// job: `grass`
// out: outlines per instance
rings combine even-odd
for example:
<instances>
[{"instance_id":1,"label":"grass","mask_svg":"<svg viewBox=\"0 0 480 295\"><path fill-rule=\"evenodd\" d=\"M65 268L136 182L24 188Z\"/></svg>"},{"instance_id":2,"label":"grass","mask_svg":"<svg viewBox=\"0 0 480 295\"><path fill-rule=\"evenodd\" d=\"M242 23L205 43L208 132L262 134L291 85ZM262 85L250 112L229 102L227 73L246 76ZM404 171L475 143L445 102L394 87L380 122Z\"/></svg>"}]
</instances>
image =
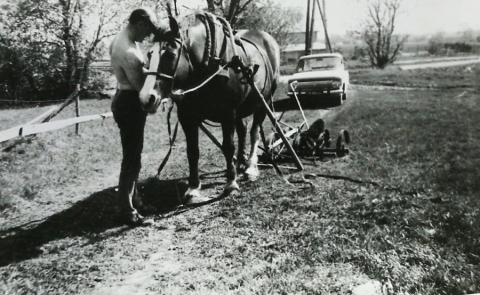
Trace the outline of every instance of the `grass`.
<instances>
[{"instance_id":1,"label":"grass","mask_svg":"<svg viewBox=\"0 0 480 295\"><path fill-rule=\"evenodd\" d=\"M465 88L474 87L479 84L480 75L475 75L475 66L470 65L468 66L460 66L440 68L431 68L411 70L401 70L395 67L389 67L384 70L354 70L350 72L350 80L351 84L373 85L381 85L403 87L426 88L440 89L459 88Z\"/></svg>"},{"instance_id":2,"label":"grass","mask_svg":"<svg viewBox=\"0 0 480 295\"><path fill-rule=\"evenodd\" d=\"M152 178L168 147L165 114L150 116L147 121L141 178L141 189L147 201L161 207L154 227L130 229L117 225L112 216L121 152L117 127L112 119L81 124L81 137L73 135L73 127L43 134L0 155L0 199L2 203L0 222L0 276L5 283L0 288L5 294L115 294L140 292L152 294L348 294L355 287L371 280L378 280L389 294L466 294L480 292L480 182L480 125L475 122L480 115L480 95L469 88L455 89L395 91L391 90L353 90L346 104L327 113L316 110L304 111L310 122L323 115L332 134L347 128L352 138L350 157L324 162L306 163L304 175L313 183L288 185L271 170L264 170L256 183L241 182L241 193L198 208L177 210L173 208L178 194L185 190L187 168L183 132L179 137L171 159L159 181ZM202 135L200 167L204 184L203 194L215 197L219 195L225 181L223 155L206 137ZM44 109L2 110L0 130L18 124L18 118L33 118ZM95 114L109 111L109 100L82 101L82 114ZM299 122L299 112L289 110L284 117L286 122ZM277 93L281 98L285 92L283 84ZM214 133L219 137L221 132L215 128ZM66 110L65 117L74 115Z\"/></svg>"}]
</instances>

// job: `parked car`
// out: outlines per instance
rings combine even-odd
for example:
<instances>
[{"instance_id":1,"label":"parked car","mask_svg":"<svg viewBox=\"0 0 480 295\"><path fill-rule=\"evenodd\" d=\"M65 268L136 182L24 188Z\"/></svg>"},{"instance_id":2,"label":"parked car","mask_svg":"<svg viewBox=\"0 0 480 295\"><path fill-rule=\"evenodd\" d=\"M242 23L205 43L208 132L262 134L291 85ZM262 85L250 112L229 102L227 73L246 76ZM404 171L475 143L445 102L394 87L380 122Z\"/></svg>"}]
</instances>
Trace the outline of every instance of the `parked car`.
<instances>
[{"instance_id":1,"label":"parked car","mask_svg":"<svg viewBox=\"0 0 480 295\"><path fill-rule=\"evenodd\" d=\"M294 99L294 90L300 101L311 100L322 103L323 102L330 104L333 106L341 105L343 101L347 99L347 95L349 82L349 73L345 69L344 61L342 55L337 53L323 53L304 56L300 58L297 65L296 72L288 81L288 96Z\"/></svg>"}]
</instances>

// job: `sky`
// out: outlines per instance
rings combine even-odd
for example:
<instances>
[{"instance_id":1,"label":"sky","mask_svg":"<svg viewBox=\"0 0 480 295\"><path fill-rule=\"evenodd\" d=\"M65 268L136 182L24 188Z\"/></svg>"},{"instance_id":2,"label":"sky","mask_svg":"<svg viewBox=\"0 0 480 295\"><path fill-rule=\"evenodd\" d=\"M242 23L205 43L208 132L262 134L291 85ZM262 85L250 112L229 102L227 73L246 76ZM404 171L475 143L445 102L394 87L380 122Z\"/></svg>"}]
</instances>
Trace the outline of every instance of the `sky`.
<instances>
[{"instance_id":1,"label":"sky","mask_svg":"<svg viewBox=\"0 0 480 295\"><path fill-rule=\"evenodd\" d=\"M401 5L399 14L396 23L395 33L412 35L433 34L438 32L453 33L464 31L469 29L476 30L480 30L480 0L403 0ZM325 0L329 34L345 35L348 30L355 30L366 17L365 0ZM301 7L302 11L306 11L307 5L307 0L273 0L284 6L294 6ZM191 8L207 2L204 0L177 0L179 5L187 5ZM319 14L316 19L320 21Z\"/></svg>"},{"instance_id":2,"label":"sky","mask_svg":"<svg viewBox=\"0 0 480 295\"><path fill-rule=\"evenodd\" d=\"M403 0L401 4L400 11L397 18L395 32L401 34L408 34L412 35L423 34L431 34L439 32L453 33L469 29L476 30L480 30L480 0ZM330 34L338 34L343 35L348 30L354 30L366 17L365 1L357 0L325 0L326 4L326 12L328 24L328 30ZM281 0L282 5L289 6L301 6L306 12L307 4L307 0Z\"/></svg>"}]
</instances>

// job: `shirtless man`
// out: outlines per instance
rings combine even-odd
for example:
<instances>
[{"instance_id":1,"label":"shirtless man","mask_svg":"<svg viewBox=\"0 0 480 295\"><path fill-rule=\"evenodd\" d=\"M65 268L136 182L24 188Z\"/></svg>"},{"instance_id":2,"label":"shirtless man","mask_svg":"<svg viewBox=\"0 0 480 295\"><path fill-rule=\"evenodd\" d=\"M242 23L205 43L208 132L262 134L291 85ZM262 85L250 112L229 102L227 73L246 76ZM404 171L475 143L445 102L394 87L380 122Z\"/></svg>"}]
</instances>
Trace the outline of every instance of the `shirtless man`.
<instances>
[{"instance_id":1,"label":"shirtless man","mask_svg":"<svg viewBox=\"0 0 480 295\"><path fill-rule=\"evenodd\" d=\"M134 226L151 224L151 220L147 220L137 212L153 213L157 208L143 204L136 187L141 165L141 155L143 147L145 121L148 113L142 109L139 98L139 94L145 81L144 57L139 45L145 38L156 32L157 19L153 11L147 8L141 8L133 11L130 16L126 28L117 34L110 45L109 49L113 71L117 81L117 91L112 101L111 109L115 120L120 130L123 157L119 179L117 211L121 222ZM154 113L161 101L157 99L149 112Z\"/></svg>"}]
</instances>

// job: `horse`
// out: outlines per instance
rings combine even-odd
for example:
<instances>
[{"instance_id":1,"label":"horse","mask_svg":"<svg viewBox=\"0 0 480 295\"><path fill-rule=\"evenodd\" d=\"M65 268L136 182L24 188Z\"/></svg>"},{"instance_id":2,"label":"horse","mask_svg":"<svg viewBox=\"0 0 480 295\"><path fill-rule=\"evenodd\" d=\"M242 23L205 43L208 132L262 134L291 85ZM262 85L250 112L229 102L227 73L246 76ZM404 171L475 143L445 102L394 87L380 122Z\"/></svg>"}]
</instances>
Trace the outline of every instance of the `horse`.
<instances>
[{"instance_id":1,"label":"horse","mask_svg":"<svg viewBox=\"0 0 480 295\"><path fill-rule=\"evenodd\" d=\"M260 97L245 80L239 70L231 67L226 59L235 55L255 66L254 82L266 101L270 105L279 80L280 54L279 46L273 37L266 32L254 30L243 30L236 33L234 43L226 28L218 27L218 20L225 20L218 18L214 27L205 20L216 18L208 13L197 13L192 15L186 26L180 26L176 17L169 17L169 27L156 36L150 58L150 68L157 68L157 72L147 77L140 95L142 107L147 111L154 103L155 99L170 97L177 106L178 118L186 137L187 155L189 167L188 188L184 196L184 202L188 202L195 198L202 198L200 191L201 187L198 164L199 156L199 127L206 120L221 124L223 139L221 147L226 161L226 180L224 195L240 189L237 181L237 173L243 173L245 178L252 181L256 180L259 174L257 153L259 141L259 130L266 116L266 111ZM247 123L244 119L253 115L253 120L250 132L251 147L248 159L246 145ZM238 138L237 164L233 163L235 150L234 141L235 130ZM200 87L194 91L182 94L177 93L196 87Z\"/></svg>"}]
</instances>

